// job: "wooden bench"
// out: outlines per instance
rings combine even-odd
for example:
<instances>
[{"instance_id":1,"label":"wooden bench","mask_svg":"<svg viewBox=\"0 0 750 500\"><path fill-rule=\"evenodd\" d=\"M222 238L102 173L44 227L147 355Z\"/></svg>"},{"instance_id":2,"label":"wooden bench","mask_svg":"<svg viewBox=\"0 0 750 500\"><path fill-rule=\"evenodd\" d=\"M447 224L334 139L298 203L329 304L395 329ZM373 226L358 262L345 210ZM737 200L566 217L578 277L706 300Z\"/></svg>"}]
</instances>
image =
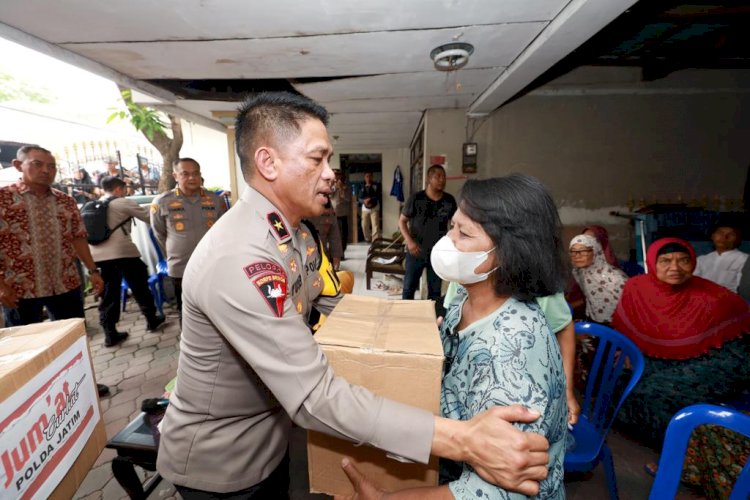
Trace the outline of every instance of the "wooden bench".
<instances>
[{"instance_id":1,"label":"wooden bench","mask_svg":"<svg viewBox=\"0 0 750 500\"><path fill-rule=\"evenodd\" d=\"M391 239L379 238L371 243L366 259L365 273L366 275L366 288L370 290L372 274L376 272L405 276L405 250L402 237L395 239Z\"/></svg>"},{"instance_id":2,"label":"wooden bench","mask_svg":"<svg viewBox=\"0 0 750 500\"><path fill-rule=\"evenodd\" d=\"M109 441L106 447L117 450L117 455L112 462L112 471L115 478L131 499L144 500L151 494L161 480L161 476L157 472L142 485L134 467L136 465L148 471L156 471L156 463L158 448L155 442L148 421L147 413L143 412L132 421Z\"/></svg>"}]
</instances>

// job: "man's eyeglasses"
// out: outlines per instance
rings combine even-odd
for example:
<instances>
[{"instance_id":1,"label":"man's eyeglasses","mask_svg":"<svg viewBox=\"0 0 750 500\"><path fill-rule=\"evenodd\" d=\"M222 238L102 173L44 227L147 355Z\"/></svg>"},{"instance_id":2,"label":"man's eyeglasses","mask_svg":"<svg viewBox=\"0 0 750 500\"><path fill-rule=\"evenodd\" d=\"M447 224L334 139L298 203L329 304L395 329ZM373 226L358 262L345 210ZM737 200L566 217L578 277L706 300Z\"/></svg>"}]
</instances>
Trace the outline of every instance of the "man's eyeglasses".
<instances>
[{"instance_id":1,"label":"man's eyeglasses","mask_svg":"<svg viewBox=\"0 0 750 500\"><path fill-rule=\"evenodd\" d=\"M584 256L585 255L593 253L593 249L587 249L585 250L571 250L570 249L569 254L574 257Z\"/></svg>"}]
</instances>

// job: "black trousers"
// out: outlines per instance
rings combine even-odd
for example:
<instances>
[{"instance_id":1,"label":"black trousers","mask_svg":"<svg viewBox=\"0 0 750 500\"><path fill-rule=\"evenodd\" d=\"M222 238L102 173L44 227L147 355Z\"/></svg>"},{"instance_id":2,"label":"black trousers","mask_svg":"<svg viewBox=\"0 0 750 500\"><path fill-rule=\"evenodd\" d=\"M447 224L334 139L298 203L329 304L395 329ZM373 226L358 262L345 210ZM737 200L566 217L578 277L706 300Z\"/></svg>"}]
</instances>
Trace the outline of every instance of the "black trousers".
<instances>
[{"instance_id":1,"label":"black trousers","mask_svg":"<svg viewBox=\"0 0 750 500\"><path fill-rule=\"evenodd\" d=\"M14 309L4 308L5 326L9 327L14 326L22 326L42 322L42 318L43 308L46 307L50 320L57 320L73 318L84 318L84 310L81 291L81 287L62 294L44 297L27 299L20 299L18 302L18 307Z\"/></svg>"},{"instance_id":2,"label":"black trousers","mask_svg":"<svg viewBox=\"0 0 750 500\"><path fill-rule=\"evenodd\" d=\"M415 257L407 252L405 262L405 272L402 295L402 300L413 300L420 281L423 270L427 270L428 299L438 301L441 295L442 280L435 272L432 267L429 254L426 256Z\"/></svg>"},{"instance_id":3,"label":"black trousers","mask_svg":"<svg viewBox=\"0 0 750 500\"><path fill-rule=\"evenodd\" d=\"M121 302L121 280L125 279L140 309L150 324L156 319L156 309L153 295L148 287L148 273L146 265L137 257L100 261L96 263L101 270L103 280L105 285L103 294L98 307L100 319L100 323L106 334L113 334L116 330L116 325L120 318Z\"/></svg>"},{"instance_id":4,"label":"black trousers","mask_svg":"<svg viewBox=\"0 0 750 500\"><path fill-rule=\"evenodd\" d=\"M289 498L289 488L290 484L289 467L290 462L288 450L283 459L274 471L265 479L259 483L249 488L238 491L226 493L219 493L200 490L177 485L174 486L184 500L245 500L249 499L258 500L280 500Z\"/></svg>"},{"instance_id":5,"label":"black trousers","mask_svg":"<svg viewBox=\"0 0 750 500\"><path fill-rule=\"evenodd\" d=\"M178 278L169 276L170 280L172 281L176 303L178 310L180 318L182 318L182 288L181 284L182 282L182 278Z\"/></svg>"}]
</instances>

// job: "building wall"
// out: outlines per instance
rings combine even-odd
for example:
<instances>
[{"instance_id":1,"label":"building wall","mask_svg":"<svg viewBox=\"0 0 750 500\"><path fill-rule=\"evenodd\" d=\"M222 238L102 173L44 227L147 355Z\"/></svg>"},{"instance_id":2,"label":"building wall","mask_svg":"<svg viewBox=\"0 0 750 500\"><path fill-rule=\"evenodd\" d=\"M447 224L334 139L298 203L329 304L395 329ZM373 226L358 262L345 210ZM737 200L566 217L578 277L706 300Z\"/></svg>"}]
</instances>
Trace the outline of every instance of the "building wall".
<instances>
[{"instance_id":1,"label":"building wall","mask_svg":"<svg viewBox=\"0 0 750 500\"><path fill-rule=\"evenodd\" d=\"M609 216L610 210L628 211L630 206L657 201L713 201L715 197L732 200L724 208L731 208L742 195L750 157L750 126L749 95L741 83L747 75L743 73L737 78L729 78L726 73L693 71L672 75L668 80L646 84L632 79L632 70L625 72L599 72L597 84L591 72L572 76L568 75L533 93L513 101L483 120L469 122L469 128L478 128L471 141L478 143L478 173L470 175L480 178L522 172L536 176L546 184L557 202L564 225L603 224L611 230L614 247L623 258L633 238L627 220ZM431 109L428 113L426 151L429 156L443 152L448 154L448 175L460 173L461 145L466 139L467 118L462 111ZM461 180L449 184L449 192L460 188Z\"/></svg>"}]
</instances>

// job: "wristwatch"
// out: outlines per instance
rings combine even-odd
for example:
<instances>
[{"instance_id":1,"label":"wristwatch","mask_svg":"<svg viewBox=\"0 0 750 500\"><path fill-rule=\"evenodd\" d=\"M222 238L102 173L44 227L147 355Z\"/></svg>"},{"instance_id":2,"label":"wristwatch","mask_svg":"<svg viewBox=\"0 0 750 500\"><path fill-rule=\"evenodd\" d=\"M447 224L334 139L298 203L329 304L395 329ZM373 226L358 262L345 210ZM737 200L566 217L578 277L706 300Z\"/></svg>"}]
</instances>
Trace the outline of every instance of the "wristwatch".
<instances>
[{"instance_id":1,"label":"wristwatch","mask_svg":"<svg viewBox=\"0 0 750 500\"><path fill-rule=\"evenodd\" d=\"M101 269L97 267L96 267L92 269L88 269L88 273L91 274L101 274Z\"/></svg>"}]
</instances>

